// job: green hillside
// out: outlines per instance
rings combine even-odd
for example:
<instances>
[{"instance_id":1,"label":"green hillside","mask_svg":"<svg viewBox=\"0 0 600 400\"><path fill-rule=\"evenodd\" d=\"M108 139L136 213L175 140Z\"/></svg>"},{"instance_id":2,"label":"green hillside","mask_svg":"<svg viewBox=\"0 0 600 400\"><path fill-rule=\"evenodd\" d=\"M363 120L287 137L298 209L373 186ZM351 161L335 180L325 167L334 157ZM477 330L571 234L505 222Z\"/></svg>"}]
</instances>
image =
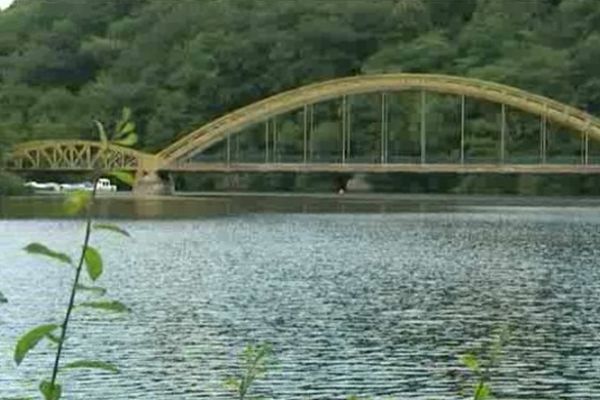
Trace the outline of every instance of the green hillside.
<instances>
[{"instance_id":1,"label":"green hillside","mask_svg":"<svg viewBox=\"0 0 600 400\"><path fill-rule=\"evenodd\" d=\"M132 107L139 130L141 150L156 151L199 125L236 108L281 91L327 78L377 72L433 72L475 77L501 82L546 95L600 116L600 2L594 0L258 0L17 0L14 5L0 14L0 143L4 150L15 141L48 138L88 138L92 133L92 119L110 120L125 106ZM452 157L456 151L456 100L442 96L431 100L431 156ZM470 104L467 155L480 158L497 153L493 133L497 128L497 110L489 104ZM396 97L389 107L396 117L391 124L391 150L400 155L415 155L410 141L418 129L417 103L408 94ZM377 147L376 98L356 98L355 154L371 154ZM509 117L509 155L537 154L536 119L514 112ZM322 107L316 129L321 134L315 151L327 154L337 138L335 105ZM578 156L579 140L557 134L549 151L561 156ZM294 145L295 118L281 117L282 137ZM591 154L600 154L598 145Z\"/></svg>"}]
</instances>

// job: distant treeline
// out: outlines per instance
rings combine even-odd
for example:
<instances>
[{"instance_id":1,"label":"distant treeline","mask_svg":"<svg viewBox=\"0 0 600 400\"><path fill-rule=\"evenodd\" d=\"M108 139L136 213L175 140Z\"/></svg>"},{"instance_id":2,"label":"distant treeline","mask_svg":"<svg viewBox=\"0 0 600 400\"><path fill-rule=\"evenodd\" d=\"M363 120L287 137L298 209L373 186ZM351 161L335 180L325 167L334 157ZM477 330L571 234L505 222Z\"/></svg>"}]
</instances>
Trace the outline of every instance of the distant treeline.
<instances>
[{"instance_id":1,"label":"distant treeline","mask_svg":"<svg viewBox=\"0 0 600 400\"><path fill-rule=\"evenodd\" d=\"M13 142L49 138L92 138L92 119L111 122L124 106L132 107L140 136L139 149L155 152L199 125L239 107L287 89L330 78L377 72L431 72L476 77L508 84L551 97L599 116L600 112L600 3L596 0L290 0L101 0L17 0L13 6L0 14L0 149L5 152ZM436 176L387 176L369 176L372 187L405 191L422 190L458 191L485 190L488 182L499 190L553 194L559 187L569 193L589 193L594 178ZM449 96L429 96L427 155L439 159L457 158L458 100ZM394 95L390 102L389 153L400 158L418 156L419 103L413 93ZM498 106L479 102L468 102L466 156L489 158L498 155ZM380 149L379 97L372 95L353 98L352 153L358 156L375 156ZM510 109L508 117L507 157L535 157L539 151L539 123L535 118ZM339 103L332 101L316 107L314 153L329 158L339 147ZM302 143L300 119L292 113L278 120L281 149L288 154L299 154ZM551 125L549 155L555 157L579 157L580 140ZM290 179L285 174L263 179L265 188L305 187L308 180L314 189L330 183L300 176ZM241 147L249 154L260 154L262 143L251 134L243 136ZM184 187L192 188L217 178L196 176L178 179ZM600 145L591 144L592 160L600 154Z\"/></svg>"}]
</instances>

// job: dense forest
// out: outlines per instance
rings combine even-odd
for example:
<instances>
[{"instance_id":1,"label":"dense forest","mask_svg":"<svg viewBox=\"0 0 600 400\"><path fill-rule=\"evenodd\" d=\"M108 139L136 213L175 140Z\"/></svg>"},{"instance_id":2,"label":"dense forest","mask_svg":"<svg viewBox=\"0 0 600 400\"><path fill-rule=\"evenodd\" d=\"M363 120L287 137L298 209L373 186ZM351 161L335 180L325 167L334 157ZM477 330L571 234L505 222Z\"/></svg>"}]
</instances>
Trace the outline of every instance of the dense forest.
<instances>
[{"instance_id":1,"label":"dense forest","mask_svg":"<svg viewBox=\"0 0 600 400\"><path fill-rule=\"evenodd\" d=\"M49 138L90 138L93 134L92 119L111 121L125 105L133 110L140 139L138 148L154 152L211 119L270 95L316 81L345 76L383 72L433 72L480 78L504 83L545 95L600 116L600 1L594 0L143 0L18 0L0 15L0 147L4 152L16 141ZM483 177L390 175L367 177L375 187L401 191L488 191L542 193L600 193L600 179L593 177ZM390 153L398 157L416 156L419 118L414 93L401 93L390 102ZM433 157L449 159L456 157L456 99L438 95L430 101L429 150ZM326 176L278 176L268 177L179 177L178 183L185 188L225 188L233 182L240 187L292 190L328 181ZM467 154L471 158L496 155L497 105L469 104ZM353 153L366 156L378 152L377 95L354 98ZM511 111L508 120L509 141L507 147L510 157L537 156L539 122L533 117ZM339 139L339 103L318 106L314 150L324 158L334 150ZM579 157L579 139L554 127L548 152L557 157ZM281 151L298 152L301 135L296 113L280 118ZM241 145L249 155L260 150L261 144L247 141ZM600 145L591 148L593 158L600 154Z\"/></svg>"}]
</instances>

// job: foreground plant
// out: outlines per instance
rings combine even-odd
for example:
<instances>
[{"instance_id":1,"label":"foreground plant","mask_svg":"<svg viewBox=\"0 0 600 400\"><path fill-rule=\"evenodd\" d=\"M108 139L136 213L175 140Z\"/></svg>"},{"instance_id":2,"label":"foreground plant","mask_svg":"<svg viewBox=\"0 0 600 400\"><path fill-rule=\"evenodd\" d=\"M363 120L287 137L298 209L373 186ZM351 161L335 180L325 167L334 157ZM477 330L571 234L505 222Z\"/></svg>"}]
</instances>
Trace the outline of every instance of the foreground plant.
<instances>
[{"instance_id":1,"label":"foreground plant","mask_svg":"<svg viewBox=\"0 0 600 400\"><path fill-rule=\"evenodd\" d=\"M255 346L250 345L246 347L240 356L240 375L228 378L225 382L226 387L232 391L237 399L241 400L250 399L260 399L263 397L257 396L248 397L251 386L256 380L266 375L271 355L271 347L266 344Z\"/></svg>"},{"instance_id":2,"label":"foreground plant","mask_svg":"<svg viewBox=\"0 0 600 400\"><path fill-rule=\"evenodd\" d=\"M61 365L63 351L73 311L77 308L84 308L118 313L127 312L128 308L120 302L104 298L107 289L92 285L102 276L104 268L102 256L98 249L90 245L92 231L103 230L127 237L131 236L125 230L110 224L94 224L93 220L98 181L103 175L112 175L127 184L132 184L133 180L131 175L122 171L106 171L99 165L92 174L93 192L76 191L68 195L65 201L65 211L71 214L77 214L85 210L85 232L81 252L76 263L66 254L51 249L40 243L31 243L23 249L30 254L38 255L74 267L74 279L70 289L70 295L63 320L60 324L52 323L38 326L25 333L17 342L14 353L14 360L17 365L21 364L29 352L45 339L56 345L56 352L50 379L44 380L39 384L39 389L45 400L59 400L62 395L62 386L58 382L59 372L75 369L96 369L114 373L120 372L116 366L108 362L96 360L78 360ZM136 142L135 125L129 121L131 115L129 110L125 109L110 142L119 145L132 145ZM103 125L96 120L96 124L104 153L107 149L109 142ZM76 304L77 293L86 293L87 300ZM87 275L87 279L83 275L84 265ZM98 159L101 164L102 155Z\"/></svg>"},{"instance_id":3,"label":"foreground plant","mask_svg":"<svg viewBox=\"0 0 600 400\"><path fill-rule=\"evenodd\" d=\"M473 400L485 400L493 398L490 382L493 369L498 367L503 346L504 346L508 339L508 330L504 329L496 334L490 344L480 352L470 352L460 357L461 361L468 369L474 378L475 383L472 389L473 393Z\"/></svg>"}]
</instances>

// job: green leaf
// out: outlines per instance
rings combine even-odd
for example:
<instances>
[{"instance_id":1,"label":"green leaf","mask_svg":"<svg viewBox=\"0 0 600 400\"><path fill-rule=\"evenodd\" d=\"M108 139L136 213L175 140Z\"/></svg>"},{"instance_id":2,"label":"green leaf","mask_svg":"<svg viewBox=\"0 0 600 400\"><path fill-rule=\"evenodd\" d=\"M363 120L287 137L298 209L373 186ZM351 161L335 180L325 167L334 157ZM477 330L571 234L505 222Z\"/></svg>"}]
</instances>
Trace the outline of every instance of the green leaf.
<instances>
[{"instance_id":1,"label":"green leaf","mask_svg":"<svg viewBox=\"0 0 600 400\"><path fill-rule=\"evenodd\" d=\"M118 368L112 364L105 362L101 361L85 360L79 360L65 365L61 368L62 370L73 369L97 369L107 371L116 374L120 372Z\"/></svg>"},{"instance_id":2,"label":"green leaf","mask_svg":"<svg viewBox=\"0 0 600 400\"><path fill-rule=\"evenodd\" d=\"M113 224L98 223L93 225L94 229L99 230L106 230L117 233L128 237L132 236L125 230Z\"/></svg>"},{"instance_id":3,"label":"green leaf","mask_svg":"<svg viewBox=\"0 0 600 400\"><path fill-rule=\"evenodd\" d=\"M91 292L97 294L101 296L105 294L106 294L107 290L105 288L92 286L88 286L81 284L77 284L75 288L79 291L84 291Z\"/></svg>"},{"instance_id":4,"label":"green leaf","mask_svg":"<svg viewBox=\"0 0 600 400\"><path fill-rule=\"evenodd\" d=\"M27 353L31 350L46 336L51 333L59 327L55 324L47 324L36 327L25 334L19 339L15 348L14 356L14 360L17 365L20 365Z\"/></svg>"},{"instance_id":5,"label":"green leaf","mask_svg":"<svg viewBox=\"0 0 600 400\"><path fill-rule=\"evenodd\" d=\"M121 118L119 122L117 123L113 139L119 139L132 132L134 132L135 128L135 123L131 122L130 121L132 114L131 109L125 107L123 109Z\"/></svg>"},{"instance_id":6,"label":"green leaf","mask_svg":"<svg viewBox=\"0 0 600 400\"><path fill-rule=\"evenodd\" d=\"M123 183L133 187L135 179L133 174L125 171L112 171L108 173L108 174L116 178Z\"/></svg>"},{"instance_id":7,"label":"green leaf","mask_svg":"<svg viewBox=\"0 0 600 400\"><path fill-rule=\"evenodd\" d=\"M94 122L96 125L101 143L102 143L103 147L107 147L108 145L108 139L103 124L99 121L95 120Z\"/></svg>"},{"instance_id":8,"label":"green leaf","mask_svg":"<svg viewBox=\"0 0 600 400\"><path fill-rule=\"evenodd\" d=\"M115 312L119 313L126 312L130 311L124 304L118 301L98 301L96 302L87 302L79 304L78 307L81 307L97 309L105 311Z\"/></svg>"},{"instance_id":9,"label":"green leaf","mask_svg":"<svg viewBox=\"0 0 600 400\"><path fill-rule=\"evenodd\" d=\"M135 129L135 123L131 122L125 122L119 129L116 138L121 138L131 133L134 133Z\"/></svg>"},{"instance_id":10,"label":"green leaf","mask_svg":"<svg viewBox=\"0 0 600 400\"><path fill-rule=\"evenodd\" d=\"M45 256L64 263L72 265L72 261L70 257L63 253L57 252L50 249L44 245L39 243L31 243L24 248L25 251L30 254L39 255Z\"/></svg>"},{"instance_id":11,"label":"green leaf","mask_svg":"<svg viewBox=\"0 0 600 400\"><path fill-rule=\"evenodd\" d=\"M235 392L239 391L240 384L239 380L234 377L229 377L225 379L223 383L226 389L229 389Z\"/></svg>"},{"instance_id":12,"label":"green leaf","mask_svg":"<svg viewBox=\"0 0 600 400\"><path fill-rule=\"evenodd\" d=\"M78 214L82 210L86 208L90 202L92 198L92 194L88 191L78 190L79 191L70 192L67 196L64 203L64 209L67 214L72 215Z\"/></svg>"},{"instance_id":13,"label":"green leaf","mask_svg":"<svg viewBox=\"0 0 600 400\"><path fill-rule=\"evenodd\" d=\"M482 382L481 381L475 391L474 398L474 400L484 400L489 398L491 393L490 387L485 383Z\"/></svg>"},{"instance_id":14,"label":"green leaf","mask_svg":"<svg viewBox=\"0 0 600 400\"><path fill-rule=\"evenodd\" d=\"M52 385L52 383L48 381L42 381L39 388L41 393L44 395L44 400L59 400L62 394L62 390L61 385L57 384Z\"/></svg>"},{"instance_id":15,"label":"green leaf","mask_svg":"<svg viewBox=\"0 0 600 400\"><path fill-rule=\"evenodd\" d=\"M470 370L474 372L480 371L479 370L479 364L476 356L472 354L468 354L461 356L461 362Z\"/></svg>"},{"instance_id":16,"label":"green leaf","mask_svg":"<svg viewBox=\"0 0 600 400\"><path fill-rule=\"evenodd\" d=\"M46 334L46 338L52 342L56 344L60 343L60 338L56 336L51 333L47 333L49 334Z\"/></svg>"},{"instance_id":17,"label":"green leaf","mask_svg":"<svg viewBox=\"0 0 600 400\"><path fill-rule=\"evenodd\" d=\"M137 134L133 133L129 133L128 135L121 139L117 140L116 139L113 143L121 146L130 147L137 143L138 137L137 139Z\"/></svg>"},{"instance_id":18,"label":"green leaf","mask_svg":"<svg viewBox=\"0 0 600 400\"><path fill-rule=\"evenodd\" d=\"M99 252L95 248L88 246L85 250L84 255L84 259L89 277L95 282L102 274L103 270L103 262Z\"/></svg>"},{"instance_id":19,"label":"green leaf","mask_svg":"<svg viewBox=\"0 0 600 400\"><path fill-rule=\"evenodd\" d=\"M122 111L121 121L128 121L131 119L132 113L131 109L128 107L124 107Z\"/></svg>"}]
</instances>

